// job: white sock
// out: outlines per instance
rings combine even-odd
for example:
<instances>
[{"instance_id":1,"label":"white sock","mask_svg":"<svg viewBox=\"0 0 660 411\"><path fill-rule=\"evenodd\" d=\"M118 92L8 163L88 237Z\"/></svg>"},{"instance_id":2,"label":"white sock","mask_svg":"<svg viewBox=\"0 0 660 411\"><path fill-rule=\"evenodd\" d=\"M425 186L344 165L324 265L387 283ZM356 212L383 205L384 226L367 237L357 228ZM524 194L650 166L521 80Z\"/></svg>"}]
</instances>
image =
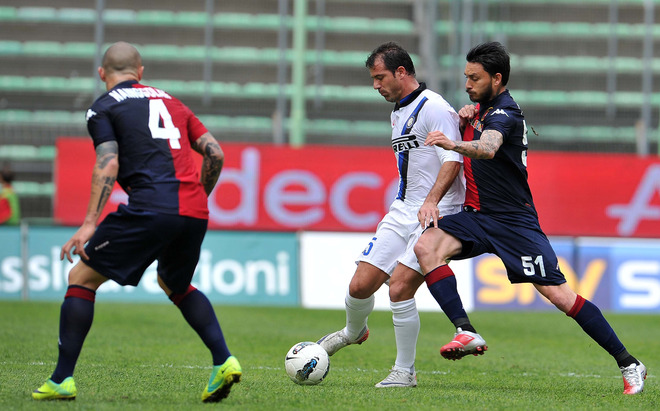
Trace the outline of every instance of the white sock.
<instances>
[{"instance_id":1,"label":"white sock","mask_svg":"<svg viewBox=\"0 0 660 411\"><path fill-rule=\"evenodd\" d=\"M355 340L366 325L368 316L373 310L375 298L373 295L365 299L358 299L351 296L347 291L345 300L346 312L346 327L343 332L348 336L350 340Z\"/></svg>"},{"instance_id":2,"label":"white sock","mask_svg":"<svg viewBox=\"0 0 660 411\"><path fill-rule=\"evenodd\" d=\"M416 345L420 328L420 318L416 307L415 298L399 302L390 302L392 313L395 335L397 350L397 355L395 363L395 368L409 371L410 373L414 373L414 365L416 353Z\"/></svg>"}]
</instances>

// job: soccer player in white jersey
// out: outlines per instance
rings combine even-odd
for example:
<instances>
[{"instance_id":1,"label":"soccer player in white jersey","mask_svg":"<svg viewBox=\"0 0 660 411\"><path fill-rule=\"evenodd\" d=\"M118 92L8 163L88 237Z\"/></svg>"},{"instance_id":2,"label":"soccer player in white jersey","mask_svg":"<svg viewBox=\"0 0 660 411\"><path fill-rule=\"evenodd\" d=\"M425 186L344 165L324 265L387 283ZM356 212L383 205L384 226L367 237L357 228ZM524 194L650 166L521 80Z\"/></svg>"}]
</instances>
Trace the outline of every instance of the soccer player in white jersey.
<instances>
[{"instance_id":1,"label":"soccer player in white jersey","mask_svg":"<svg viewBox=\"0 0 660 411\"><path fill-rule=\"evenodd\" d=\"M345 299L346 313L346 327L323 337L318 342L331 355L347 345L360 344L368 338L367 318L374 306L374 293L389 280L389 293L396 339L397 353L395 364L386 378L375 387L415 387L417 383L414 362L420 323L414 296L416 291L424 281L413 248L424 227L445 215L457 213L463 204L465 193L465 182L462 171L462 157L456 153L424 144L427 133L433 130L440 130L450 138L459 141L458 114L440 95L427 89L425 84L417 81L412 60L407 52L397 44L390 42L377 47L365 61L373 81L373 86L386 100L396 104L391 114L392 144L400 178L398 193L388 212L379 224L373 237L357 260L357 268L349 285Z\"/></svg>"}]
</instances>

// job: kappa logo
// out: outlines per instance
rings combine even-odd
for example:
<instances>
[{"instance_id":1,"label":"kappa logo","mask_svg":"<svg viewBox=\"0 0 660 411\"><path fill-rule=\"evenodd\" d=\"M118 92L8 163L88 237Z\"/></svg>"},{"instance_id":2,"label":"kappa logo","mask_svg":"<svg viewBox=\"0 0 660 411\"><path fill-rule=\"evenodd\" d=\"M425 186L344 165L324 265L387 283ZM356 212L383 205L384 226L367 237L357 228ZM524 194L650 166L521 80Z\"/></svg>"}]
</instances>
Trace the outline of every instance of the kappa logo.
<instances>
[{"instance_id":1,"label":"kappa logo","mask_svg":"<svg viewBox=\"0 0 660 411\"><path fill-rule=\"evenodd\" d=\"M496 109L492 114L491 112L491 116L498 114L503 114L508 117L509 117L507 113L502 109Z\"/></svg>"},{"instance_id":2,"label":"kappa logo","mask_svg":"<svg viewBox=\"0 0 660 411\"><path fill-rule=\"evenodd\" d=\"M610 205L606 210L608 217L621 219L617 227L619 235L628 236L633 234L642 220L660 220L660 207L650 205L652 198L656 192L660 193L660 164L655 164L648 167L629 204L618 204Z\"/></svg>"}]
</instances>

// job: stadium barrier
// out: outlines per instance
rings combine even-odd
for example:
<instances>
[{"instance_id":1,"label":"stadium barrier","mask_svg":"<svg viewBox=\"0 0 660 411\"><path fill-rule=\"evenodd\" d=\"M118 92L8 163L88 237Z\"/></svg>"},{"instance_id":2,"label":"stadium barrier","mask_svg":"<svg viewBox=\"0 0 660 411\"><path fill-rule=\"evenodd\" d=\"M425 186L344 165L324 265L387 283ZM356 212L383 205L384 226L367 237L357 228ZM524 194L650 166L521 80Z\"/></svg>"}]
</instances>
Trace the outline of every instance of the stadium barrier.
<instances>
[{"instance_id":1,"label":"stadium barrier","mask_svg":"<svg viewBox=\"0 0 660 411\"><path fill-rule=\"evenodd\" d=\"M346 289L355 268L354 259L367 246L371 235L366 233L308 232L291 233L210 231L204 240L200 260L193 281L195 286L206 293L214 304L266 306L301 306L305 308L343 309ZM608 238L551 238L551 242L558 256L561 269L573 289L605 310L617 312L660 313L660 240ZM67 275L73 264L59 259L60 248L77 229L68 227L27 226L22 229L15 227L0 227L0 240L5 246L0 249L0 300L37 300L60 301L65 293ZM460 293L466 310L556 310L529 284L510 285L505 268L497 257L488 254L476 258L450 263L457 275ZM156 262L148 268L138 287L121 287L110 281L99 289L97 300L101 301L152 302L168 303L167 298L157 284ZM422 311L440 311L429 293L417 293L417 308ZM376 310L389 310L387 288L383 287L376 295Z\"/></svg>"}]
</instances>

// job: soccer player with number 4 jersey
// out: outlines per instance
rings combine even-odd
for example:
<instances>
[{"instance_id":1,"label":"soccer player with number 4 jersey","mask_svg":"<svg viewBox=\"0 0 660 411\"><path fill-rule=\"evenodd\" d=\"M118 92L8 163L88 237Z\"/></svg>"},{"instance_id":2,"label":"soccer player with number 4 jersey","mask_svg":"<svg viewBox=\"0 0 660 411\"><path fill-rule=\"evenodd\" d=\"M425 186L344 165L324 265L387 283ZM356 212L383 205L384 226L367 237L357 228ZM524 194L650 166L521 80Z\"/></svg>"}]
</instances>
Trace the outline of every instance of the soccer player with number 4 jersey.
<instances>
[{"instance_id":1,"label":"soccer player with number 4 jersey","mask_svg":"<svg viewBox=\"0 0 660 411\"><path fill-rule=\"evenodd\" d=\"M61 257L73 262L71 253L82 257L69 273L68 286L60 312L59 353L56 367L50 378L31 394L35 400L75 399L77 391L73 377L74 369L84 341L93 321L96 290L109 279L121 285L137 285L146 269L157 259L158 283L212 353L213 367L209 381L201 396L203 402L217 402L227 396L233 384L239 382L242 372L239 362L229 351L212 306L204 294L191 285L208 221L207 197L213 189L220 174L224 158L223 151L215 139L191 111L178 100L162 90L139 84L144 69L139 52L130 43L118 42L109 47L98 70L100 78L106 84L107 92L99 97L87 112L87 125L96 150L96 162L93 169L90 201L83 225L61 249ZM116 181L127 192L129 201L110 214L97 226L97 222ZM193 150L203 155L201 175L193 158Z\"/></svg>"},{"instance_id":2,"label":"soccer player with number 4 jersey","mask_svg":"<svg viewBox=\"0 0 660 411\"><path fill-rule=\"evenodd\" d=\"M532 283L538 291L559 309L575 320L585 332L615 359L623 376L625 394L636 394L643 391L647 368L628 352L598 308L571 289L559 269L556 255L540 226L527 179L527 129L522 112L506 88L510 70L509 55L500 43L492 42L476 46L468 52L465 65L466 91L475 105L464 106L459 112L463 142L457 142L438 131L428 133L425 144L454 151L463 155L467 189L464 210L457 214L445 216L436 225L425 230L414 248L430 291L457 330L453 340L441 348L441 356L455 360L470 354L482 354L486 343L470 323L457 290L454 274L447 264L448 259L464 259L491 252L502 259L511 283Z\"/></svg>"}]
</instances>

